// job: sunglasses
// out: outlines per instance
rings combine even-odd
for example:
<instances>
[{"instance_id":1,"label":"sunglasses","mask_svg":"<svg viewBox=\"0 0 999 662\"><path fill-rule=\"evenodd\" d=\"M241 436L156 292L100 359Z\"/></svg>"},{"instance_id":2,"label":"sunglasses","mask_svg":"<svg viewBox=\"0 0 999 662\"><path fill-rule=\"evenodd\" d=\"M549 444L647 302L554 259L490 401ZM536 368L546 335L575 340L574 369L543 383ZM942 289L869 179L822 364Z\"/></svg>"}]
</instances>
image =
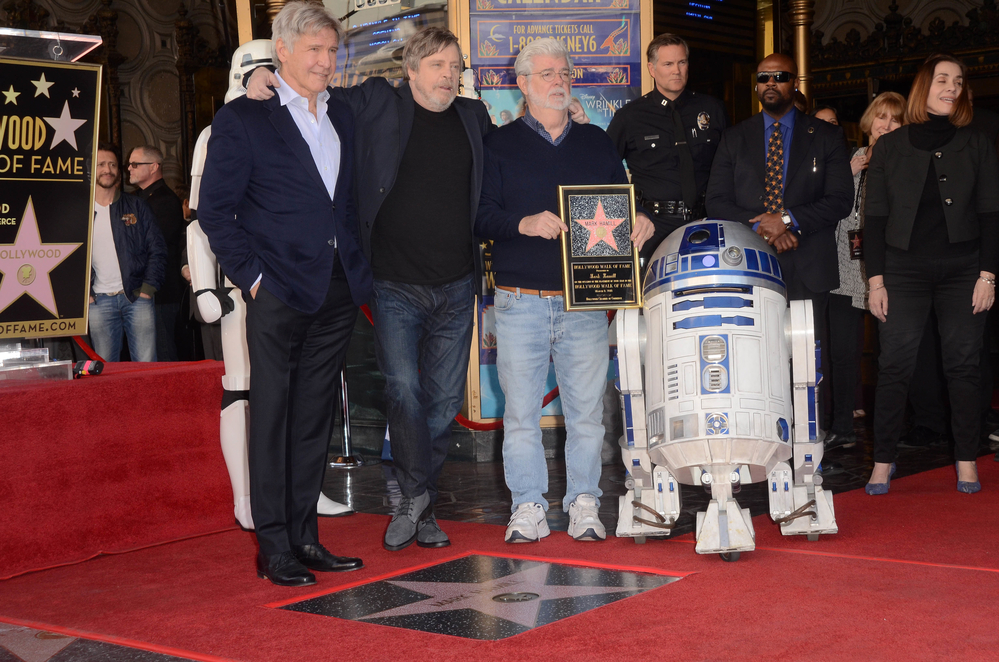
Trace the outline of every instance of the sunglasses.
<instances>
[{"instance_id":1,"label":"sunglasses","mask_svg":"<svg viewBox=\"0 0 999 662\"><path fill-rule=\"evenodd\" d=\"M785 71L779 71L775 72L756 72L756 80L758 84L765 84L769 82L772 77L777 83L785 83L790 82L792 78L792 73Z\"/></svg>"}]
</instances>

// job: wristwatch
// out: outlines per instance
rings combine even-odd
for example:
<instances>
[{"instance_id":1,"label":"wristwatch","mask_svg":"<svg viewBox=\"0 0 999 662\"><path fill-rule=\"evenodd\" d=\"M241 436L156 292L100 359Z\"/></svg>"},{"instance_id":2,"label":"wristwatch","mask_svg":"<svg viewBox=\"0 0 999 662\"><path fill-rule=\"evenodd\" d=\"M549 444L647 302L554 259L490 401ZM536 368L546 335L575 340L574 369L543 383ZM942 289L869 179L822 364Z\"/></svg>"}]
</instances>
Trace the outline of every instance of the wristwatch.
<instances>
[{"instance_id":1,"label":"wristwatch","mask_svg":"<svg viewBox=\"0 0 999 662\"><path fill-rule=\"evenodd\" d=\"M794 225L791 217L788 211L784 210L781 215L781 219L785 227L788 231L792 231L794 229Z\"/></svg>"}]
</instances>

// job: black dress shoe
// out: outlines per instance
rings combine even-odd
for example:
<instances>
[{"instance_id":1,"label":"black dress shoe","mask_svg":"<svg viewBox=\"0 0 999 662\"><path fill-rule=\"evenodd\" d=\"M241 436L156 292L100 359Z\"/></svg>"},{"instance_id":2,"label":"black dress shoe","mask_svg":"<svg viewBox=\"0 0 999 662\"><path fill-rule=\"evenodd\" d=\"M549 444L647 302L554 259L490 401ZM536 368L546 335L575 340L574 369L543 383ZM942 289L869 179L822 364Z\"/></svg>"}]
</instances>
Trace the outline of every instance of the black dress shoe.
<instances>
[{"instance_id":1,"label":"black dress shoe","mask_svg":"<svg viewBox=\"0 0 999 662\"><path fill-rule=\"evenodd\" d=\"M363 561L359 558L345 557L339 557L332 554L319 543L292 547L294 555L301 564L311 570L325 572L339 572L356 570L364 567Z\"/></svg>"},{"instance_id":2,"label":"black dress shoe","mask_svg":"<svg viewBox=\"0 0 999 662\"><path fill-rule=\"evenodd\" d=\"M293 587L314 585L317 578L290 552L284 552L270 556L259 553L257 559L257 573L259 578L266 578L276 585Z\"/></svg>"},{"instance_id":3,"label":"black dress shoe","mask_svg":"<svg viewBox=\"0 0 999 662\"><path fill-rule=\"evenodd\" d=\"M852 432L844 434L840 433L831 432L826 435L824 442L824 449L828 451L837 448L851 448L855 446L857 442L857 438L856 434Z\"/></svg>"}]
</instances>

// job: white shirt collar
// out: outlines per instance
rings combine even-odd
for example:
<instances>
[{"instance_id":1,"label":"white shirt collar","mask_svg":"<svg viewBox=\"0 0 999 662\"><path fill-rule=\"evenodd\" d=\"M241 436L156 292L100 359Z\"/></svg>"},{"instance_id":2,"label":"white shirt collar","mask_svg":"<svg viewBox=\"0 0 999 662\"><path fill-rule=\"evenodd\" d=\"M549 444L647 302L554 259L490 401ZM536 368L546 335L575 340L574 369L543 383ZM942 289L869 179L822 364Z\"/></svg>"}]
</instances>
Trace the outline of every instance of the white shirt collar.
<instances>
[{"instance_id":1,"label":"white shirt collar","mask_svg":"<svg viewBox=\"0 0 999 662\"><path fill-rule=\"evenodd\" d=\"M308 100L293 89L285 80L281 75L280 72L276 72L276 76L280 84L276 91L277 91L281 106L285 106L293 102L303 108L308 109ZM328 100L330 95L328 89L324 89L317 97L317 102L325 104Z\"/></svg>"}]
</instances>

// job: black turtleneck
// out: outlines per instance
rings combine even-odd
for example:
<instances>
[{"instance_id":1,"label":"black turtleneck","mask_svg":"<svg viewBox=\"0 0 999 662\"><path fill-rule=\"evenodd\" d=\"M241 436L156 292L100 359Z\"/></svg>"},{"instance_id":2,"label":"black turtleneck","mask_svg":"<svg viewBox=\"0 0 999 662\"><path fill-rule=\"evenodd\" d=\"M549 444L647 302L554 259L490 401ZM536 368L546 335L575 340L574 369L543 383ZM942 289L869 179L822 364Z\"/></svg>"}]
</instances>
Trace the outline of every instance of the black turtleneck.
<instances>
[{"instance_id":1,"label":"black turtleneck","mask_svg":"<svg viewBox=\"0 0 999 662\"><path fill-rule=\"evenodd\" d=\"M884 274L884 252L889 251L916 256L951 257L971 254L980 249L980 264L982 270L995 273L999 257L996 245L999 241L999 214L979 214L980 231L978 238L967 241L950 243L934 159L931 158L921 192L907 251L886 245L885 232L888 216L865 216L865 265L868 277ZM932 151L947 145L956 135L957 127L951 123L949 117L928 114L929 121L908 126L909 141L913 148L923 151ZM941 240L948 236L947 242Z\"/></svg>"}]
</instances>

